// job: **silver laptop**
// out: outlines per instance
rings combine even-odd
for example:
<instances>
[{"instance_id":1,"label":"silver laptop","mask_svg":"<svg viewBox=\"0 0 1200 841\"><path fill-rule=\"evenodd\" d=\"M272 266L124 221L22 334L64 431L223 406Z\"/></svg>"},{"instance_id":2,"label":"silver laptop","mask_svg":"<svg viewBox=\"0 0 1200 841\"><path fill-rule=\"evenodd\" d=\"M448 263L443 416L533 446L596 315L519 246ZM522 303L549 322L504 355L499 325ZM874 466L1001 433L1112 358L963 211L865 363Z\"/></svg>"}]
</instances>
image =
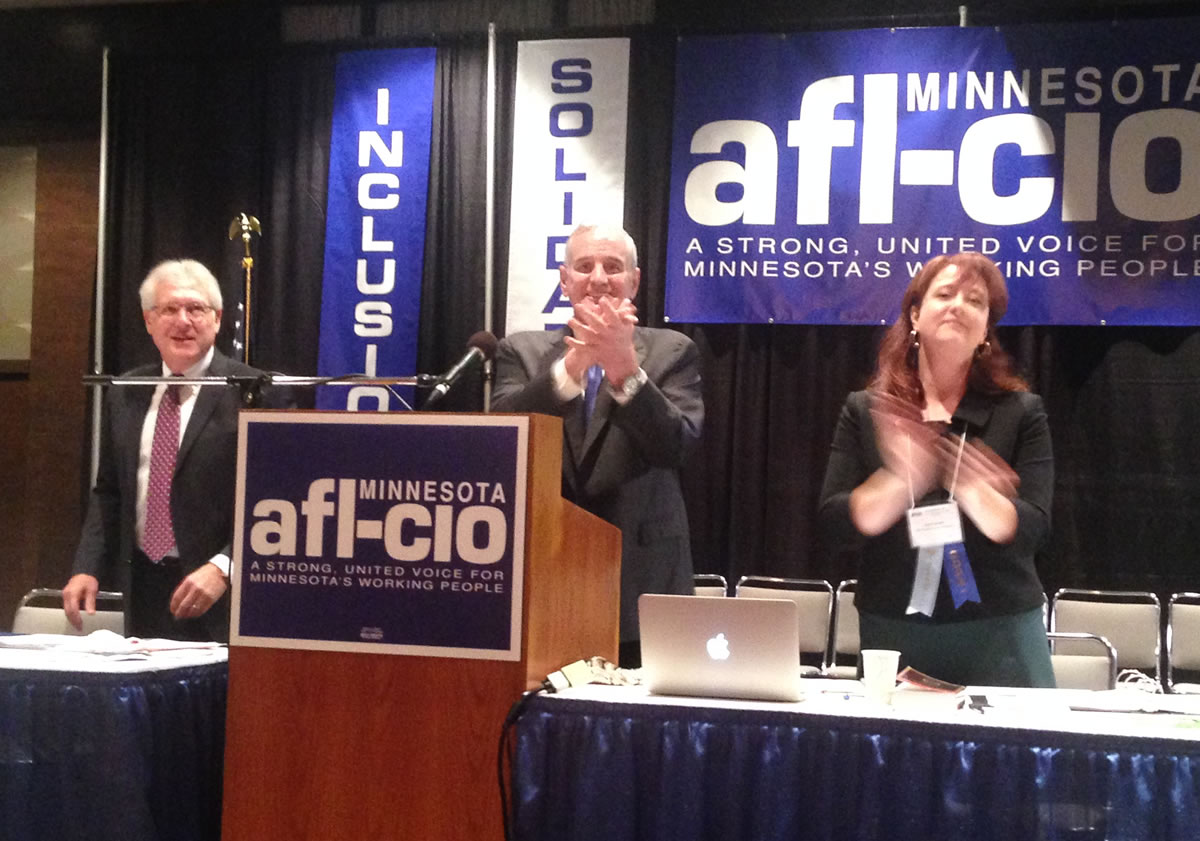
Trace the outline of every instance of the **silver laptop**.
<instances>
[{"instance_id":1,"label":"silver laptop","mask_svg":"<svg viewBox=\"0 0 1200 841\"><path fill-rule=\"evenodd\" d=\"M639 597L639 612L643 681L651 693L659 694L787 701L801 700L798 605L790 600L645 594Z\"/></svg>"}]
</instances>

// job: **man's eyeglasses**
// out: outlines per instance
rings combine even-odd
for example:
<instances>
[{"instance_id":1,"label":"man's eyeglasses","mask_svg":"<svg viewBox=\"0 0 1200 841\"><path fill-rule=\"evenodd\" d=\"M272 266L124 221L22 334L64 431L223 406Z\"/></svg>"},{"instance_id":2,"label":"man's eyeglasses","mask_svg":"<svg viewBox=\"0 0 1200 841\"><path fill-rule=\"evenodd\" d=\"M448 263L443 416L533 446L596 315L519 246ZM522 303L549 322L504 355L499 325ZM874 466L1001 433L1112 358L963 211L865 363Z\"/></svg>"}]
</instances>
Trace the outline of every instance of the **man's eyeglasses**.
<instances>
[{"instance_id":1,"label":"man's eyeglasses","mask_svg":"<svg viewBox=\"0 0 1200 841\"><path fill-rule=\"evenodd\" d=\"M184 304L177 304L173 303L154 307L153 310L159 317L174 318L183 312L190 321L198 321L214 310L212 306L196 302Z\"/></svg>"}]
</instances>

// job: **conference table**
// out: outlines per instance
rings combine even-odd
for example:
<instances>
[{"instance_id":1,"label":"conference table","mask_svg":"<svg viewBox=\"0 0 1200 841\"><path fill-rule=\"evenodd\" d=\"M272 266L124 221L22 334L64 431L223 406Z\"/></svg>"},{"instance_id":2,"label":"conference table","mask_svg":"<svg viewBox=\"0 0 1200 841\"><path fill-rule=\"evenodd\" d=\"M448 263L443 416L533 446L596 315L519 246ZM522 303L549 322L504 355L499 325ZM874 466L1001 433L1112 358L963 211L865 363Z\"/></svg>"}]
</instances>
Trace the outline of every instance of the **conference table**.
<instances>
[{"instance_id":1,"label":"conference table","mask_svg":"<svg viewBox=\"0 0 1200 841\"><path fill-rule=\"evenodd\" d=\"M512 773L514 836L524 841L742 840L817 839L824 841L1020 841L1100 839L1114 841L1194 841L1200 838L1200 698L1160 695L1127 688L1104 692L970 687L961 696L898 689L890 706L868 700L857 681L805 680L804 700L791 704L652 696L641 686L581 686L556 694L530 695L518 720Z\"/></svg>"},{"instance_id":2,"label":"conference table","mask_svg":"<svg viewBox=\"0 0 1200 841\"><path fill-rule=\"evenodd\" d=\"M86 650L85 638L60 638L41 648L19 648L28 638L0 636L0 841L216 841L220 832L228 651L217 646L154 649L150 639L136 651L115 642L108 651Z\"/></svg>"}]
</instances>

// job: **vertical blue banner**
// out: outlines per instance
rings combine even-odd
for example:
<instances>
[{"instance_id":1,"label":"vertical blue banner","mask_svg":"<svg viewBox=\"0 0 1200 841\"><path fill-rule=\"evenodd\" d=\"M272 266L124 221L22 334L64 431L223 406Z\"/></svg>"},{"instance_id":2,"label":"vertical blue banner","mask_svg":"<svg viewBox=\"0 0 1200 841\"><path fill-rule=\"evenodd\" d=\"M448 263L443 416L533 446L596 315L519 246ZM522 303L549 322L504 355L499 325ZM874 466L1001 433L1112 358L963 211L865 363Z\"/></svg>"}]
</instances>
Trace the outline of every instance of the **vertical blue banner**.
<instances>
[{"instance_id":1,"label":"vertical blue banner","mask_svg":"<svg viewBox=\"0 0 1200 841\"><path fill-rule=\"evenodd\" d=\"M425 236L436 53L434 48L360 51L339 56L335 77L335 100L331 136L318 374L324 376L359 374L370 376L405 376L414 374ZM318 408L385 411L404 407L384 386L336 387L321 388L317 401Z\"/></svg>"}]
</instances>

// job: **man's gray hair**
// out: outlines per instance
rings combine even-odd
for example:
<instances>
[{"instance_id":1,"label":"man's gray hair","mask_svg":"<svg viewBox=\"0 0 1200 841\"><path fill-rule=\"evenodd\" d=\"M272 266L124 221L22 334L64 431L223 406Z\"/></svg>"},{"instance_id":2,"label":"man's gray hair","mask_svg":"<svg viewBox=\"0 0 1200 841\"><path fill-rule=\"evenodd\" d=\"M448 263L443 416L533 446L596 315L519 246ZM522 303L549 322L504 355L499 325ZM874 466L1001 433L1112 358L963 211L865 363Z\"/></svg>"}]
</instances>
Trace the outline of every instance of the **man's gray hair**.
<instances>
[{"instance_id":1,"label":"man's gray hair","mask_svg":"<svg viewBox=\"0 0 1200 841\"><path fill-rule=\"evenodd\" d=\"M571 234L567 242L565 252L565 263L570 264L569 254L571 241L577 236L586 233L591 233L594 238L625 242L627 254L627 271L633 271L638 267L637 250L634 240L621 226L613 224L597 224L595 225L579 225Z\"/></svg>"},{"instance_id":2,"label":"man's gray hair","mask_svg":"<svg viewBox=\"0 0 1200 841\"><path fill-rule=\"evenodd\" d=\"M148 274L140 286L139 295L143 311L151 311L156 304L157 292L160 283L166 280L179 280L191 283L201 291L210 306L219 311L223 309L222 297L218 282L208 269L197 261L189 259L181 260L166 260L155 266Z\"/></svg>"}]
</instances>

